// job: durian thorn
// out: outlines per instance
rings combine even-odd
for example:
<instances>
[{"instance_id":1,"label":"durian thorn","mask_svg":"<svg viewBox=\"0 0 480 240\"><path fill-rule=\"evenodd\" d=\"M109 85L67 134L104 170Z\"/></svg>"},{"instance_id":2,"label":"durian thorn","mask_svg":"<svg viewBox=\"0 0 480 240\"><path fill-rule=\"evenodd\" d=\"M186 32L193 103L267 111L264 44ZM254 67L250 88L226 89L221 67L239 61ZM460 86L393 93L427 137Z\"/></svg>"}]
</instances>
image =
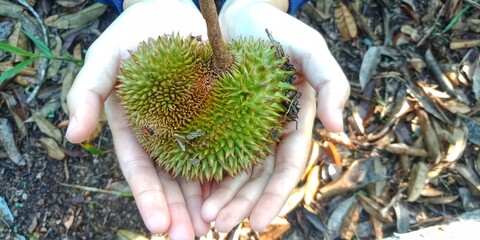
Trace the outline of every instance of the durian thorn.
<instances>
[{"instance_id":1,"label":"durian thorn","mask_svg":"<svg viewBox=\"0 0 480 240\"><path fill-rule=\"evenodd\" d=\"M210 43L212 47L213 57L213 64L214 72L222 73L229 70L233 63L233 55L228 50L223 38L220 28L217 12L215 5L214 0L200 0L200 6L203 17L206 21L208 38Z\"/></svg>"}]
</instances>

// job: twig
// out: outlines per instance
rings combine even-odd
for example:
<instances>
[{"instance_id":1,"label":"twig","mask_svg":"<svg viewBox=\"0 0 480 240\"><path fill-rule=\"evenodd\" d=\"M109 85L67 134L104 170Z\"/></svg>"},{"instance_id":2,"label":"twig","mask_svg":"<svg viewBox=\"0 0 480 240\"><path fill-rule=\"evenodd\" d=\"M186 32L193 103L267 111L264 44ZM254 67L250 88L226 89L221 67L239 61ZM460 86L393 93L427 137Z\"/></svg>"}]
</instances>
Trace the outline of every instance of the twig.
<instances>
[{"instance_id":1,"label":"twig","mask_svg":"<svg viewBox=\"0 0 480 240\"><path fill-rule=\"evenodd\" d=\"M416 47L417 47L421 46L424 42L433 32L436 28L435 26L437 23L441 15L442 17L444 14L445 5L443 5L440 10L434 22L430 28L427 32L420 40L417 44Z\"/></svg>"},{"instance_id":2,"label":"twig","mask_svg":"<svg viewBox=\"0 0 480 240\"><path fill-rule=\"evenodd\" d=\"M48 67L49 63L49 59L45 58L38 59L40 63L39 70L37 73L38 83L30 95L27 100L27 103L29 103L33 100L40 89L45 80L46 74L46 70ZM39 24L40 28L41 28L43 41L46 46L49 46L48 35L47 29L44 24L43 21L37 12L24 0L17 0L18 4L19 3L30 11L35 18Z\"/></svg>"},{"instance_id":3,"label":"twig","mask_svg":"<svg viewBox=\"0 0 480 240\"><path fill-rule=\"evenodd\" d=\"M60 182L57 182L59 185L70 188L78 189L86 191L99 193L108 194L116 196L125 197L131 197L133 196L132 192L123 192L108 190L91 187L73 184L68 184Z\"/></svg>"},{"instance_id":4,"label":"twig","mask_svg":"<svg viewBox=\"0 0 480 240\"><path fill-rule=\"evenodd\" d=\"M221 72L225 71L229 69L233 62L233 55L229 52L223 39L219 23L216 9L215 4L213 0L200 0L200 4L202 15L206 22L207 26L207 31L208 37L212 47L213 57L213 65L214 69Z\"/></svg>"}]
</instances>

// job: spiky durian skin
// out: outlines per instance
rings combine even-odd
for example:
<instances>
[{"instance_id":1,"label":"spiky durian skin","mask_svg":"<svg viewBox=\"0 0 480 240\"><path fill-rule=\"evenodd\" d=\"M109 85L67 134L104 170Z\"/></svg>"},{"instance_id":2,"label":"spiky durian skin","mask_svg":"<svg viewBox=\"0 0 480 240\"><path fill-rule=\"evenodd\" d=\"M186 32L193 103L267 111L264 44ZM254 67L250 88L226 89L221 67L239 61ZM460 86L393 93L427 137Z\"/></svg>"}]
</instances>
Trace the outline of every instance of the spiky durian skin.
<instances>
[{"instance_id":1,"label":"spiky durian skin","mask_svg":"<svg viewBox=\"0 0 480 240\"><path fill-rule=\"evenodd\" d=\"M225 174L235 175L264 159L278 140L271 132L281 133L282 125L286 118L287 104L291 100L285 95L289 91L294 90L294 86L284 80L294 75L293 70L284 69L287 58L277 59L275 48L268 41L242 38L227 44L234 57L234 63L227 73L216 74L211 65L211 50L210 45L191 37L184 38L174 35L161 37L141 45L136 53L132 53L132 60L125 63L121 71L118 93L125 108L126 115L139 142L159 164L174 175L181 175L188 179L221 180Z\"/></svg>"}]
</instances>

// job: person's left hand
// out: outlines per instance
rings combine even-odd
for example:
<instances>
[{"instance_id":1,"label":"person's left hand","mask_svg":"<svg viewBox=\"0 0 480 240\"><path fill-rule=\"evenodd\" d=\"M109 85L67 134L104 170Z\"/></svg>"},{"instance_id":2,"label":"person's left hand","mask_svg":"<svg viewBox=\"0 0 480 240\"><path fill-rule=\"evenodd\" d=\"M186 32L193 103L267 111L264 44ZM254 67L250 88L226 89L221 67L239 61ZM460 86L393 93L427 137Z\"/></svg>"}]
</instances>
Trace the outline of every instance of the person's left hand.
<instances>
[{"instance_id":1,"label":"person's left hand","mask_svg":"<svg viewBox=\"0 0 480 240\"><path fill-rule=\"evenodd\" d=\"M239 175L234 178L228 177L220 182L202 186L206 189L207 196L201 210L202 217L206 222L215 221L215 227L222 232L228 232L245 218L250 217L250 225L254 230L261 231L276 217L299 181L306 167L310 147L312 130L315 114L315 90L322 99L318 98L318 116L328 131L339 132L343 130L343 121L342 114L343 106L349 95L349 87L348 82L340 67L331 54L322 36L315 30L286 13L288 6L288 0L269 0L265 1L251 0L231 0L226 2L219 16L223 35L228 40L232 40L242 36L268 39L265 28L271 32L275 40L280 42L285 51L297 69L297 77L295 85L302 95L299 101L301 107L297 122L290 122L286 125L280 142L275 152L275 156L268 156L263 164L255 166L252 171Z\"/></svg>"}]
</instances>

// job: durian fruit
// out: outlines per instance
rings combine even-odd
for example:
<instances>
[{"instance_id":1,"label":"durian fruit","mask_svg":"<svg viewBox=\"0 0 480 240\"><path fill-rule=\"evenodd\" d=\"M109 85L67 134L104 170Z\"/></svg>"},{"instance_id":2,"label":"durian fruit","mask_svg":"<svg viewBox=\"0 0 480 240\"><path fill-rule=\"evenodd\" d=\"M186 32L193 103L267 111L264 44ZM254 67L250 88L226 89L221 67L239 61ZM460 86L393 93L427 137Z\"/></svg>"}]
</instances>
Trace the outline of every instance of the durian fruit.
<instances>
[{"instance_id":1,"label":"durian fruit","mask_svg":"<svg viewBox=\"0 0 480 240\"><path fill-rule=\"evenodd\" d=\"M228 71L218 72L212 65L212 51L210 43L193 36L183 38L177 34L163 36L141 43L136 52L131 54L131 60L124 62L119 77L118 94L132 129L138 141L156 161L175 176L181 175L188 179L219 180L226 174L233 176L261 161L270 153L270 148L276 144L284 122L289 119L288 110L292 103L292 95L296 89L291 83L294 76L294 70L286 57L280 56L278 49L271 41L249 38L243 38L227 43L227 47L233 56L233 63Z\"/></svg>"}]
</instances>

